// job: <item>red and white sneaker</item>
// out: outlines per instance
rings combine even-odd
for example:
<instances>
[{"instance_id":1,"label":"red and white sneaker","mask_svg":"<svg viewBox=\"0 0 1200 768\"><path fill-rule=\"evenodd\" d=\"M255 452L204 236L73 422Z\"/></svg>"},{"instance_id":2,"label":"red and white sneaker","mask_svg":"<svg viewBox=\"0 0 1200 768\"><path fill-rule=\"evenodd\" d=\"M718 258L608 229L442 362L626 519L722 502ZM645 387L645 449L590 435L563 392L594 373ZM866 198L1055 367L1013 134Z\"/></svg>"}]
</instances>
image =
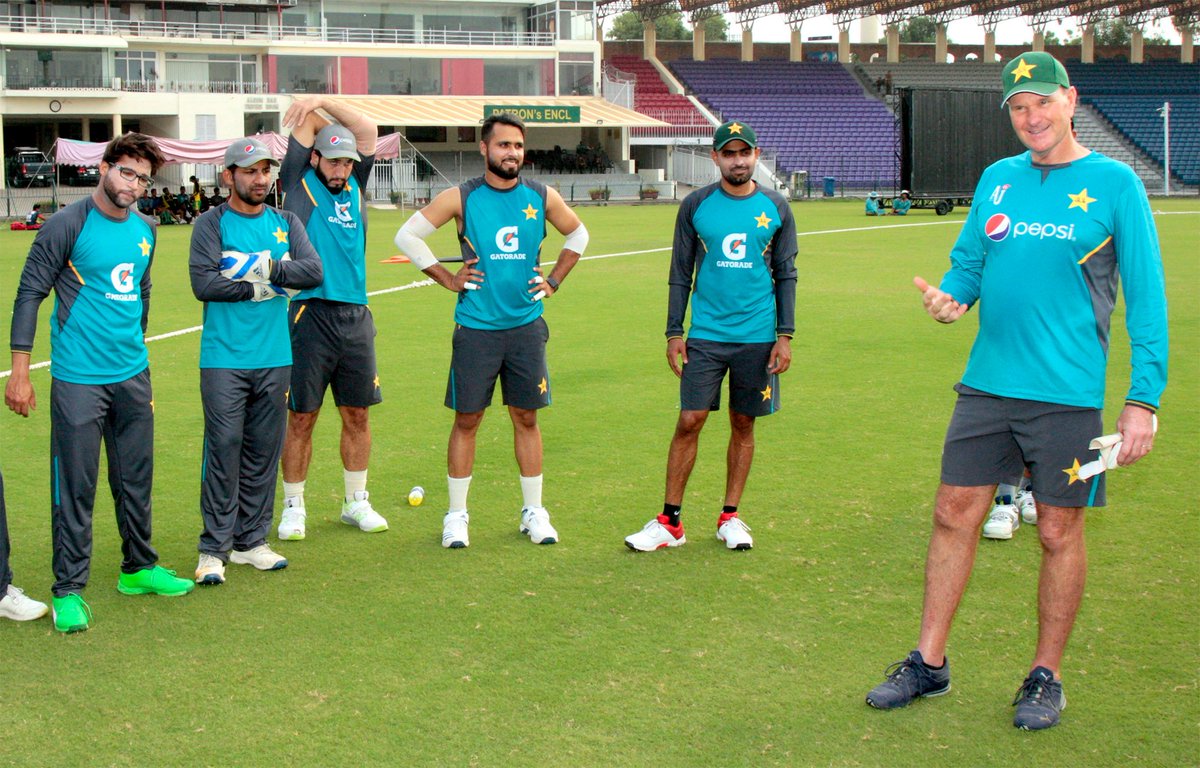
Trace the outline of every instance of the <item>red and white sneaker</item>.
<instances>
[{"instance_id":1,"label":"red and white sneaker","mask_svg":"<svg viewBox=\"0 0 1200 768\"><path fill-rule=\"evenodd\" d=\"M687 542L682 524L675 526L668 525L670 518L665 515L660 515L647 523L642 530L629 536L624 539L626 546L635 551L653 551L668 547L677 547Z\"/></svg>"},{"instance_id":2,"label":"red and white sneaker","mask_svg":"<svg viewBox=\"0 0 1200 768\"><path fill-rule=\"evenodd\" d=\"M719 518L716 536L719 540L723 541L729 550L750 550L753 546L753 540L750 534L750 528L734 513L728 515L723 513Z\"/></svg>"}]
</instances>

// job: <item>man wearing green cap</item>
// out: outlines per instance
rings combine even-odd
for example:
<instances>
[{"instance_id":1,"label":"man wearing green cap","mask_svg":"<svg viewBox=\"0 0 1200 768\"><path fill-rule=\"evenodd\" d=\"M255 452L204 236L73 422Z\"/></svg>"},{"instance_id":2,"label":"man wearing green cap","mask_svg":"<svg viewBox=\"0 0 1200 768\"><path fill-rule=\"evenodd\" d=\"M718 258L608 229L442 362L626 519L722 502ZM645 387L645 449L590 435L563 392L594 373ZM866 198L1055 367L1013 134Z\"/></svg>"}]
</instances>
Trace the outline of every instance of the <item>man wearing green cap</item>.
<instances>
[{"instance_id":1,"label":"man wearing green cap","mask_svg":"<svg viewBox=\"0 0 1200 768\"><path fill-rule=\"evenodd\" d=\"M690 194L681 205L677 217L670 277L666 356L671 369L680 379L680 412L669 452L663 512L624 540L629 549L648 552L686 543L680 518L685 488L695 463L699 436L710 412L719 409L721 383L729 373L730 435L724 504L716 524L716 536L730 550L749 550L754 546L749 527L739 518L738 507L753 459L755 418L777 412L780 402L778 375L789 369L792 355L790 344L795 324L796 258L797 248L795 221L786 200L774 190L760 187L752 178L760 152L754 130L745 122L731 121L720 125L714 135L712 157L721 179ZM684 340L684 315L691 298L691 326Z\"/></svg>"},{"instance_id":2,"label":"man wearing green cap","mask_svg":"<svg viewBox=\"0 0 1200 768\"><path fill-rule=\"evenodd\" d=\"M1014 726L1029 731L1055 726L1066 703L1060 673L1061 661L1082 597L1086 573L1083 508L1105 504L1104 476L1079 471L1097 455L1088 445L1101 434L1110 321L1119 283L1123 289L1132 365L1131 383L1111 440L1117 466L1131 465L1152 450L1158 404L1166 383L1168 340L1163 272L1156 231L1143 185L1127 166L1080 146L1070 128L1078 97L1063 66L1049 54L1034 51L1017 57L1003 69L1003 98L1013 129L1029 151L994 163L984 171L974 195L974 203L951 254L951 267L937 288L915 277L927 313L941 323L953 323L978 302L979 330L957 392L959 397L947 432L926 567L924 606L918 647L887 671L887 680L868 693L867 703L882 710L904 706L917 698L945 694L951 687L946 649L951 624L971 571L980 527L989 508L997 477L1017 476L1028 465L1037 502L1042 559L1038 589L1038 639L1031 670L1016 694ZM1037 376L1012 377L1010 362L1019 353Z\"/></svg>"}]
</instances>

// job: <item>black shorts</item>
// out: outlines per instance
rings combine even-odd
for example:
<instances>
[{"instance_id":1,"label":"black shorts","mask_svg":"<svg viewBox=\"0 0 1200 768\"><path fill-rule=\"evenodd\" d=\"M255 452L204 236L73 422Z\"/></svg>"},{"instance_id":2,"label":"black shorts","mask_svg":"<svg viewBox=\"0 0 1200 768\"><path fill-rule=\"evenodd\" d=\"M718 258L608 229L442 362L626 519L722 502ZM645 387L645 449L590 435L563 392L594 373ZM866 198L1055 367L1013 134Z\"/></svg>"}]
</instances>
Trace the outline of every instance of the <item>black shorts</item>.
<instances>
[{"instance_id":1,"label":"black shorts","mask_svg":"<svg viewBox=\"0 0 1200 768\"><path fill-rule=\"evenodd\" d=\"M327 386L331 388L336 406L365 407L378 404L382 399L377 370L374 343L376 331L368 306L315 299L290 302L289 316L293 361L288 406L290 410L301 413L310 413L320 409Z\"/></svg>"},{"instance_id":2,"label":"black shorts","mask_svg":"<svg viewBox=\"0 0 1200 768\"><path fill-rule=\"evenodd\" d=\"M731 410L750 417L767 416L781 408L778 375L768 372L770 356L775 342L749 343L744 344L720 342L701 339L688 339L686 343L688 362L684 365L680 385L680 410L719 410L721 385L727 371L729 375L729 401Z\"/></svg>"},{"instance_id":3,"label":"black shorts","mask_svg":"<svg viewBox=\"0 0 1200 768\"><path fill-rule=\"evenodd\" d=\"M1080 466L1096 458L1097 452L1088 448L1090 440L1102 434L1102 412L1097 409L994 396L960 384L954 387L959 394L943 447L941 482L957 486L987 486L1022 476L1025 466L1030 468L1033 492L1038 502L1061 507L1103 507L1106 502L1104 473L1082 482L1075 474Z\"/></svg>"},{"instance_id":4,"label":"black shorts","mask_svg":"<svg viewBox=\"0 0 1200 768\"><path fill-rule=\"evenodd\" d=\"M475 329L457 325L454 332L451 367L445 400L445 406L461 413L476 413L490 406L497 376L501 383L503 404L532 411L552 404L545 348L549 337L549 331L544 319L540 317L532 322L516 328L496 331Z\"/></svg>"}]
</instances>

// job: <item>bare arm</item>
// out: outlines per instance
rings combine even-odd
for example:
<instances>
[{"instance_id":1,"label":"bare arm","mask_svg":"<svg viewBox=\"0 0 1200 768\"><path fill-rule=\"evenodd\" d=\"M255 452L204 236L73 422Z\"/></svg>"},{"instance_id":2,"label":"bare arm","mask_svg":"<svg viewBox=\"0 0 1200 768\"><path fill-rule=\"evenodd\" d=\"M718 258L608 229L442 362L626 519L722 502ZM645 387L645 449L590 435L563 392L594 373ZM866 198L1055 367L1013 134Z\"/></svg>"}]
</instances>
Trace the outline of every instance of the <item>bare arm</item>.
<instances>
[{"instance_id":1,"label":"bare arm","mask_svg":"<svg viewBox=\"0 0 1200 768\"><path fill-rule=\"evenodd\" d=\"M292 135L305 146L311 147L318 132L331 122L315 110L322 109L335 120L353 133L359 152L364 155L374 155L378 138L378 126L362 112L351 104L324 96L315 96L308 98L294 100L284 117L283 126L292 128Z\"/></svg>"},{"instance_id":2,"label":"bare arm","mask_svg":"<svg viewBox=\"0 0 1200 768\"><path fill-rule=\"evenodd\" d=\"M547 188L546 218L562 235L569 235L579 229L582 224L576 213L566 205L559 192L553 188ZM549 277L556 284L560 284L571 271L578 262L582 254L565 246L561 251ZM550 282L542 282L533 287L530 292L543 291L547 297L553 295L557 290ZM541 267L536 270L541 274Z\"/></svg>"}]
</instances>

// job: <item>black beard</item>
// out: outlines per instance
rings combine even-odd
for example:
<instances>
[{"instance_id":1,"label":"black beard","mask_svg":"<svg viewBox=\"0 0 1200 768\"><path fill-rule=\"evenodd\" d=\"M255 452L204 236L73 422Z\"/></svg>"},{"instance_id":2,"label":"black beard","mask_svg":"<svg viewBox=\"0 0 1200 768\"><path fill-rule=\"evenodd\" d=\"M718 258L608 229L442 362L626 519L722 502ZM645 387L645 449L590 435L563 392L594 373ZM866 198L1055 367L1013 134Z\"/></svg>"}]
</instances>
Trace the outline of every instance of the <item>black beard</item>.
<instances>
[{"instance_id":1,"label":"black beard","mask_svg":"<svg viewBox=\"0 0 1200 768\"><path fill-rule=\"evenodd\" d=\"M498 164L494 164L489 157L487 164L488 170L500 178L506 180L512 180L518 178L520 170L519 164L516 169L511 171L507 170Z\"/></svg>"},{"instance_id":2,"label":"black beard","mask_svg":"<svg viewBox=\"0 0 1200 768\"><path fill-rule=\"evenodd\" d=\"M114 185L109 183L109 179L106 175L102 184L102 189L105 195L113 205L114 207L122 209L127 209L134 206L140 197L134 195L132 203L123 206L119 200L120 191L116 190Z\"/></svg>"},{"instance_id":3,"label":"black beard","mask_svg":"<svg viewBox=\"0 0 1200 768\"><path fill-rule=\"evenodd\" d=\"M722 173L723 180L732 186L739 187L748 183L753 180L753 173L752 171L743 179L739 179L730 174Z\"/></svg>"},{"instance_id":4,"label":"black beard","mask_svg":"<svg viewBox=\"0 0 1200 768\"><path fill-rule=\"evenodd\" d=\"M344 190L346 183L344 180L339 181L337 186L332 185L329 180L321 171L319 167L314 167L316 174L321 182L331 193L335 195L339 194Z\"/></svg>"}]
</instances>

